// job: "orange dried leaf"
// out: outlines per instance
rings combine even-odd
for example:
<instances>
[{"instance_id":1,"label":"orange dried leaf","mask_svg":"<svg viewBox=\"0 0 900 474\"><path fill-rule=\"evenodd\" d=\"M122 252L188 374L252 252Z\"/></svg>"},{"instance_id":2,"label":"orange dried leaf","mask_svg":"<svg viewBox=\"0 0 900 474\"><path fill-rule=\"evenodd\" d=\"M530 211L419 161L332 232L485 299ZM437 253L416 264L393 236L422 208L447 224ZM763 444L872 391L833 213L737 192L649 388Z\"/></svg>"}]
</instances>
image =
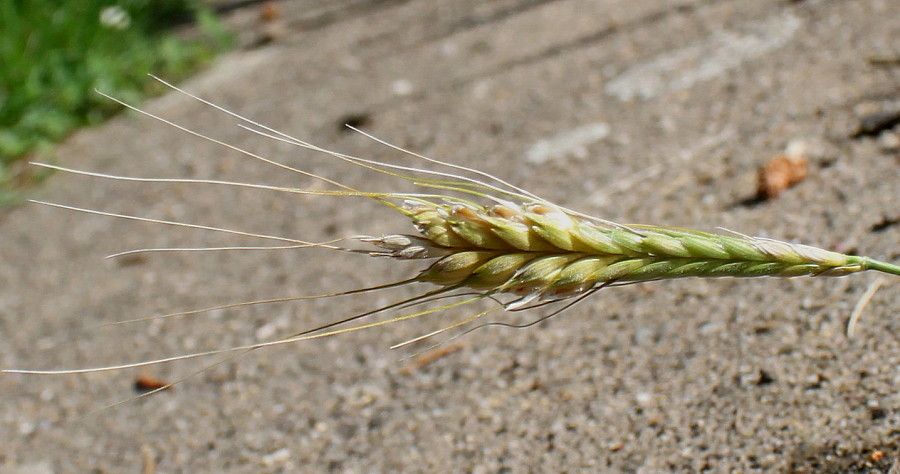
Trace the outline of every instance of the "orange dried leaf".
<instances>
[{"instance_id":1,"label":"orange dried leaf","mask_svg":"<svg viewBox=\"0 0 900 474\"><path fill-rule=\"evenodd\" d=\"M441 358L445 357L462 349L464 344L458 343L444 346L428 352L418 357L412 362L401 369L400 373L404 375L409 375L413 372Z\"/></svg>"},{"instance_id":2,"label":"orange dried leaf","mask_svg":"<svg viewBox=\"0 0 900 474\"><path fill-rule=\"evenodd\" d=\"M142 391L147 391L161 389L168 390L174 388L170 386L168 382L149 374L143 373L145 374L140 374L135 378L134 383L135 390Z\"/></svg>"},{"instance_id":3,"label":"orange dried leaf","mask_svg":"<svg viewBox=\"0 0 900 474\"><path fill-rule=\"evenodd\" d=\"M783 191L805 179L808 171L808 159L802 155L792 155L782 154L776 156L760 169L758 175L758 179L757 196L761 199L772 199L778 196Z\"/></svg>"}]
</instances>

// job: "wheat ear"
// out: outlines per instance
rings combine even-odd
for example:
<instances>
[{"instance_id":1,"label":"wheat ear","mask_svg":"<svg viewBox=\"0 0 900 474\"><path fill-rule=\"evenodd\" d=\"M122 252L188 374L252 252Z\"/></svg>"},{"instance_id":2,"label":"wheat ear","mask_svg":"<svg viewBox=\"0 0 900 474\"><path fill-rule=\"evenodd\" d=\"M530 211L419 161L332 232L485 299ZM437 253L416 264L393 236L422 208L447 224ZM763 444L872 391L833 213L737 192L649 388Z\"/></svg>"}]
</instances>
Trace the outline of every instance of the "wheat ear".
<instances>
[{"instance_id":1,"label":"wheat ear","mask_svg":"<svg viewBox=\"0 0 900 474\"><path fill-rule=\"evenodd\" d=\"M240 126L263 136L322 153L356 166L411 182L427 191L422 193L373 192L357 190L339 182L280 164L125 104L133 110L257 160L322 181L336 188L332 190L307 190L213 180L166 178L130 178L44 165L61 171L101 178L145 182L182 183L232 186L290 193L373 199L408 218L419 234L401 233L377 237L356 236L319 243L205 226L110 213L48 203L53 206L107 216L237 234L293 245L273 247L224 247L204 249L145 249L121 253L186 250L248 250L314 247L400 259L423 260L429 264L421 273L406 280L346 292L324 295L288 297L227 304L211 308L179 312L155 317L160 318L195 315L217 309L339 296L420 283L438 285L437 289L282 338L247 345L114 366L71 370L3 370L12 373L64 374L123 369L231 352L229 359L254 349L331 336L424 316L485 299L495 299L498 305L409 342L420 340L469 323L495 310L521 310L563 300L571 300L560 311L603 288L646 281L693 277L755 277L840 276L872 270L900 276L900 266L862 256L846 255L814 247L737 234L725 235L667 227L614 223L558 206L487 173L423 157L363 134L414 157L443 167L450 171L434 171L373 161L327 150L259 124L161 81L174 89L243 121ZM349 324L379 313L432 303L447 297L456 301L366 324ZM337 245L347 241L362 244L364 248ZM149 317L124 322L145 321Z\"/></svg>"},{"instance_id":2,"label":"wheat ear","mask_svg":"<svg viewBox=\"0 0 900 474\"><path fill-rule=\"evenodd\" d=\"M900 275L900 267L866 257L850 256L809 246L746 236L727 236L692 230L643 225L612 226L586 221L557 207L533 203L521 205L506 203L486 207L452 202L436 203L419 200L407 203L403 210L412 220L423 237L396 235L371 240L388 250L382 254L398 258L440 258L416 279L445 286L462 286L494 294L508 293L522 297L513 306L537 299L565 299L580 295L599 286L616 283L691 277L840 276L871 269Z\"/></svg>"}]
</instances>

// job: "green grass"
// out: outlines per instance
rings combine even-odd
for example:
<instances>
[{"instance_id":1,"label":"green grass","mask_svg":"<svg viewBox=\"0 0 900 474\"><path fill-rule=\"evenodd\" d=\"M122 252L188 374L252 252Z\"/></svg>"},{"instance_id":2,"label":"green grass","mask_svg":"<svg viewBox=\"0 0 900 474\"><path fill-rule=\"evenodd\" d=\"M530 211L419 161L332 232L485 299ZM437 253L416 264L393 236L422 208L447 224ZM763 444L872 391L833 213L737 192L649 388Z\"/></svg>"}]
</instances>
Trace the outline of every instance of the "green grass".
<instances>
[{"instance_id":1,"label":"green grass","mask_svg":"<svg viewBox=\"0 0 900 474\"><path fill-rule=\"evenodd\" d=\"M117 111L118 107L94 92L95 88L130 102L137 102L161 88L146 76L151 72L172 80L184 77L230 45L231 37L221 26L211 12L194 0L70 0L63 2L40 0L0 0L0 147L0 202L9 199L14 184L30 181L14 170L24 168L17 165L24 157L33 154L47 155L54 144L78 128L98 123ZM177 36L172 28L190 22L196 23L201 33L188 39Z\"/></svg>"}]
</instances>

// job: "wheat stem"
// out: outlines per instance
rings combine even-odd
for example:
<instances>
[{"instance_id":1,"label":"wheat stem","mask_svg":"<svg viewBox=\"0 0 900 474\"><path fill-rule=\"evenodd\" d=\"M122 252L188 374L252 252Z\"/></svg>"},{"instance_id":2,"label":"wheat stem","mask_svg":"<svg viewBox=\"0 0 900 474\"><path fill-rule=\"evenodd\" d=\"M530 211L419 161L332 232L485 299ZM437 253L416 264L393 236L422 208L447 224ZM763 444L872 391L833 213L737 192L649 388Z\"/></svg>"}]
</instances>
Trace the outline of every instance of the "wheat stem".
<instances>
[{"instance_id":1,"label":"wheat stem","mask_svg":"<svg viewBox=\"0 0 900 474\"><path fill-rule=\"evenodd\" d=\"M900 265L890 263L878 260L868 257L851 256L850 259L863 267L863 268L900 276Z\"/></svg>"}]
</instances>

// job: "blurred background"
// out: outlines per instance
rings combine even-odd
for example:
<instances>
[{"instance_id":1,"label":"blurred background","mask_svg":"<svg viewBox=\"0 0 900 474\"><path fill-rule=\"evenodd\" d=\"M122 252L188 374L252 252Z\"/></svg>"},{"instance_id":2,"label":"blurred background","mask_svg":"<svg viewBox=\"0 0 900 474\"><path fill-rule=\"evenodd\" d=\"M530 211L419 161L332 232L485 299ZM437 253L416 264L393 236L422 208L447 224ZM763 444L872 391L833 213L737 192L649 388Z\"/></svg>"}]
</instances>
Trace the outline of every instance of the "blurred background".
<instances>
[{"instance_id":1,"label":"blurred background","mask_svg":"<svg viewBox=\"0 0 900 474\"><path fill-rule=\"evenodd\" d=\"M36 0L9 0L0 6L0 122L0 203L12 199L12 189L26 184L36 176L20 163L27 154L49 156L52 144L61 140L80 127L96 125L120 108L94 92L100 90L133 103L163 89L146 76L152 72L178 80L197 70L234 42L215 15L213 5L189 0L129 0L117 2L102 0L78 0L61 4Z\"/></svg>"}]
</instances>

